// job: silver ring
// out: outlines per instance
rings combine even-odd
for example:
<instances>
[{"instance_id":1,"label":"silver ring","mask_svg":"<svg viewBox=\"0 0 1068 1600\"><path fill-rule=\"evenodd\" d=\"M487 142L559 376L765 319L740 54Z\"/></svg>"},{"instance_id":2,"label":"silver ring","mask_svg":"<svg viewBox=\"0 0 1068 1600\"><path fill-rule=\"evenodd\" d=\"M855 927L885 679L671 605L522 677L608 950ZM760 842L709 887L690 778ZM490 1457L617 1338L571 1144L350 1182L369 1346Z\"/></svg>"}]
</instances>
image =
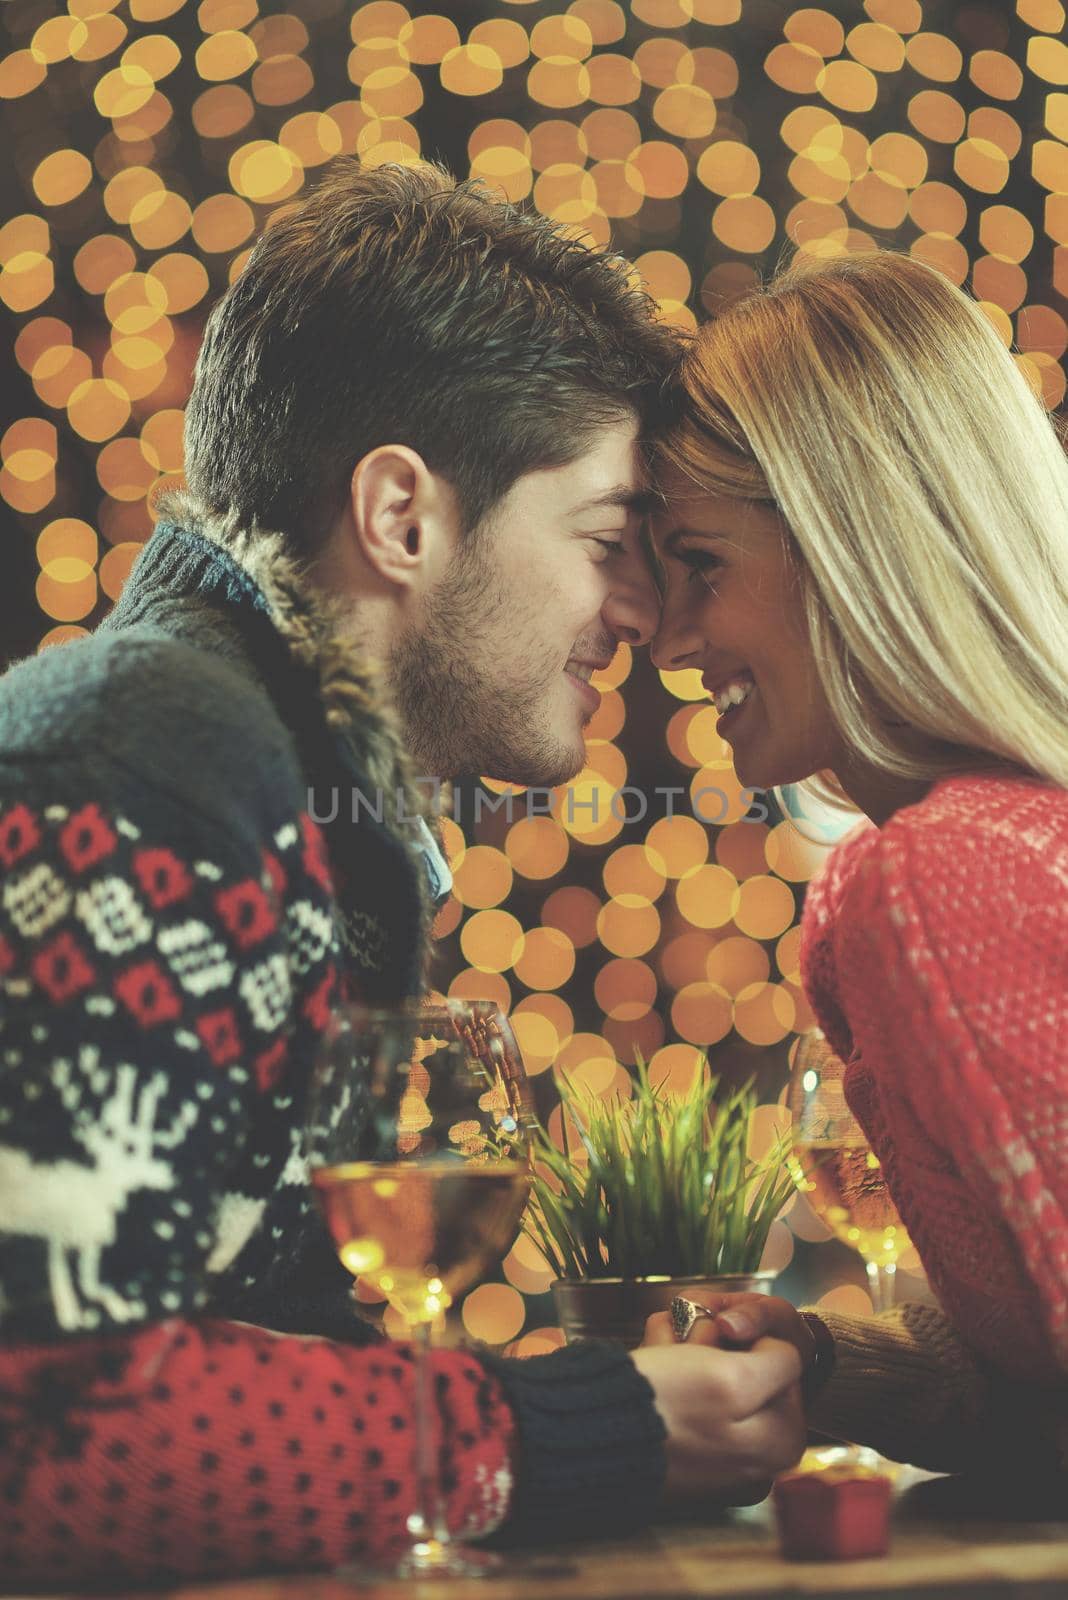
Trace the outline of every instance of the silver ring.
<instances>
[{"instance_id":1,"label":"silver ring","mask_svg":"<svg viewBox=\"0 0 1068 1600\"><path fill-rule=\"evenodd\" d=\"M675 1296L670 1303L670 1311L674 1335L677 1342L685 1342L694 1325L700 1317L705 1317L715 1321L716 1313L685 1297Z\"/></svg>"}]
</instances>

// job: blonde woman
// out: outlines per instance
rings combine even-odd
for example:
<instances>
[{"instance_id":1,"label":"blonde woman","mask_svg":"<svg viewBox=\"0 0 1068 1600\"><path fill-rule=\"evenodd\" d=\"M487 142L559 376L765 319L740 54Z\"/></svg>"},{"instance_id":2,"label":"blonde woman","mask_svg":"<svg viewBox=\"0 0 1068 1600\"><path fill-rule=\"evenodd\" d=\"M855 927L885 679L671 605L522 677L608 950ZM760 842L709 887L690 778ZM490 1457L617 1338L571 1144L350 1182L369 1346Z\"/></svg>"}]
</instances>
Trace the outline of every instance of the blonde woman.
<instances>
[{"instance_id":1,"label":"blonde woman","mask_svg":"<svg viewBox=\"0 0 1068 1600\"><path fill-rule=\"evenodd\" d=\"M667 505L656 532L666 576L663 616L652 654L660 668L701 670L742 783L763 788L817 777L834 783L870 821L838 847L806 899L803 935L803 979L822 1028L847 1065L846 1094L875 1151L943 1309L914 1305L870 1321L826 1316L815 1331L833 1375L810 1414L818 1428L936 1468L979 1468L1021 1459L1005 1448L1025 1441L1056 1461L1060 1397L1068 1371L1068 466L1048 417L980 308L938 274L911 260L881 252L785 273L698 333L681 366L675 420L658 453ZM808 1349L814 1334L783 1301L744 1300L718 1322L701 1319L691 1337L743 1339L773 1328Z\"/></svg>"}]
</instances>

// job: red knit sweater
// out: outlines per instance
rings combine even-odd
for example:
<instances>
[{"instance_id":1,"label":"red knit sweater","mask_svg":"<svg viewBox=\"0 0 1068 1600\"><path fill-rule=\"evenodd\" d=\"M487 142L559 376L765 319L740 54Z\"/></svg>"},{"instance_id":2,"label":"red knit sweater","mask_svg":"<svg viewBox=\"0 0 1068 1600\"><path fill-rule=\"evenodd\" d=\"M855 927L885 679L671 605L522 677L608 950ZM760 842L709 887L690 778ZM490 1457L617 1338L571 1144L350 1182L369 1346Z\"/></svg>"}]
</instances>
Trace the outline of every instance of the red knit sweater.
<instances>
[{"instance_id":1,"label":"red knit sweater","mask_svg":"<svg viewBox=\"0 0 1068 1600\"><path fill-rule=\"evenodd\" d=\"M972 776L939 782L922 802L898 812L881 830L866 827L840 845L807 895L801 965L806 989L829 1041L847 1063L845 1094L884 1168L887 1184L946 1311L975 1350L1006 1374L1047 1380L1068 1368L1068 801L1068 793L1034 780Z\"/></svg>"}]
</instances>

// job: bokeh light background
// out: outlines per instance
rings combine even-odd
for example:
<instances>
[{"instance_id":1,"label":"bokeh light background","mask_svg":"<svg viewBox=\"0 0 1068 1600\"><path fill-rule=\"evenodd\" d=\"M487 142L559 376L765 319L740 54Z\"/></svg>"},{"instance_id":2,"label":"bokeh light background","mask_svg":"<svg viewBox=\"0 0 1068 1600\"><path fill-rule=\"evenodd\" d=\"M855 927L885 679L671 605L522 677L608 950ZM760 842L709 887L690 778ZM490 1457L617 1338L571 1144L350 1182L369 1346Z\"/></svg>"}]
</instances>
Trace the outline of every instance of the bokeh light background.
<instances>
[{"instance_id":1,"label":"bokeh light background","mask_svg":"<svg viewBox=\"0 0 1068 1600\"><path fill-rule=\"evenodd\" d=\"M835 0L817 8L764 0L470 0L454 5L225 0L10 0L0 8L0 98L5 158L0 293L9 363L0 416L0 653L7 659L84 634L112 604L151 525L150 495L181 470L183 408L206 310L242 266L255 233L338 152L358 152L368 164L433 156L631 256L667 318L687 327L710 315L796 249L819 258L887 243L924 259L973 291L1049 408L1063 401L1068 265L1068 55L1061 0ZM500 808L475 818L475 789L464 787L448 835L457 889L437 923L442 989L506 1003L547 1107L554 1062L599 1093L625 1092L637 1050L660 1076L682 1081L702 1049L732 1082L756 1073L763 1104L752 1129L755 1147L772 1136L791 1038L812 1022L798 983L798 922L804 886L824 854L771 812L747 809L696 673L660 674L624 649L598 681L605 697L589 732L586 769L552 816L527 816L526 796L487 786ZM462 1314L471 1334L533 1352L555 1342L544 1263L520 1241L500 1277L469 1295ZM798 1200L768 1247L787 1293L864 1311L863 1267ZM628 785L627 821L611 811L611 798Z\"/></svg>"}]
</instances>

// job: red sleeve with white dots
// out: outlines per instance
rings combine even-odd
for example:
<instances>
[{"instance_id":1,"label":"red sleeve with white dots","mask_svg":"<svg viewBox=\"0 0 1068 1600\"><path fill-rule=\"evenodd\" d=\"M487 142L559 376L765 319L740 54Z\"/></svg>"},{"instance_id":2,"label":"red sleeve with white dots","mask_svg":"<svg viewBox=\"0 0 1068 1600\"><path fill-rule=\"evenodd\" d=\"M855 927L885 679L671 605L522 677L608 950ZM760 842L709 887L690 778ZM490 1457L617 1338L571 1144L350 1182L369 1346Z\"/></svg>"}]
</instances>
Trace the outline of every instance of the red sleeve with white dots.
<instances>
[{"instance_id":1,"label":"red sleeve with white dots","mask_svg":"<svg viewBox=\"0 0 1068 1600\"><path fill-rule=\"evenodd\" d=\"M243 1324L171 1322L135 1334L82 1340L62 1346L0 1349L0 1568L7 1583L60 1585L86 1581L126 1583L368 1562L396 1555L405 1547L414 1494L413 1361L407 1345L354 1349L317 1339L277 1336ZM514 1422L497 1379L463 1351L433 1353L440 1473L449 1528L473 1538L491 1533L507 1516L513 1481Z\"/></svg>"}]
</instances>

